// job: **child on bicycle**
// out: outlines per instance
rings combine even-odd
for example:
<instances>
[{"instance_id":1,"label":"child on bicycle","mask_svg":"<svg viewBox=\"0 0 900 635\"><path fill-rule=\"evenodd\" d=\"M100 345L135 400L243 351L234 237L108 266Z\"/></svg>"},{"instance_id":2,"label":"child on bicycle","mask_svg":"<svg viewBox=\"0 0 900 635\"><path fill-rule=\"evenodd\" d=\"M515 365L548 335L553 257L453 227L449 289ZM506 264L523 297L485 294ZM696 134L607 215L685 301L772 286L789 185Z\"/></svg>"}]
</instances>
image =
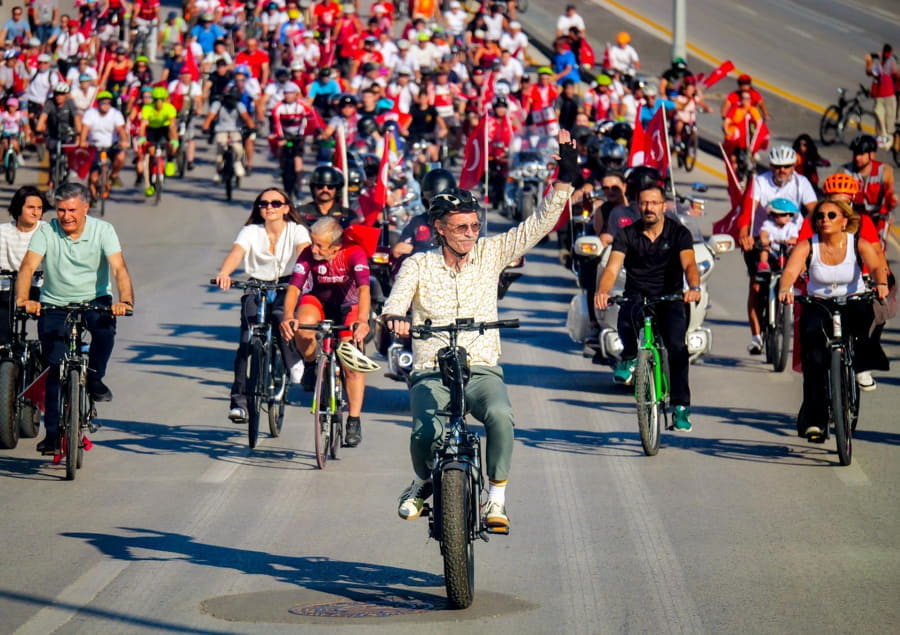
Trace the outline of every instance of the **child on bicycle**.
<instances>
[{"instance_id":1,"label":"child on bicycle","mask_svg":"<svg viewBox=\"0 0 900 635\"><path fill-rule=\"evenodd\" d=\"M757 273L767 273L771 270L770 263L770 248L773 243L778 243L782 245L795 245L799 235L802 219L799 215L799 207L793 201L783 198L775 198L767 206L768 218L762 224L759 237L761 246L757 268Z\"/></svg>"},{"instance_id":2,"label":"child on bicycle","mask_svg":"<svg viewBox=\"0 0 900 635\"><path fill-rule=\"evenodd\" d=\"M3 144L3 155L6 152L7 144L11 144L17 154L21 154L20 136L28 134L27 115L24 111L19 110L19 101L16 97L11 97L6 100L5 108L0 114L0 134L2 134Z\"/></svg>"}]
</instances>

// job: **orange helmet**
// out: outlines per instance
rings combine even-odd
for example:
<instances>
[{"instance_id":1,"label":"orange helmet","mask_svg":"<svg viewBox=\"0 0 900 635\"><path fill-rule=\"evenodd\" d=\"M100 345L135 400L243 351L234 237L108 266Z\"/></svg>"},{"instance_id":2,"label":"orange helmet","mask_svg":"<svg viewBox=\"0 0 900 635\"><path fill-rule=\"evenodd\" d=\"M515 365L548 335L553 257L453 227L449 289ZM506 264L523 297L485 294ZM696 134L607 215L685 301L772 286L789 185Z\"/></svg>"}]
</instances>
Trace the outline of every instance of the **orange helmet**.
<instances>
[{"instance_id":1,"label":"orange helmet","mask_svg":"<svg viewBox=\"0 0 900 635\"><path fill-rule=\"evenodd\" d=\"M859 183L856 178L849 174L842 172L837 172L827 177L823 184L823 190L826 195L837 194L843 194L852 197L856 195L859 191Z\"/></svg>"},{"instance_id":2,"label":"orange helmet","mask_svg":"<svg viewBox=\"0 0 900 635\"><path fill-rule=\"evenodd\" d=\"M630 43L631 38L629 33L623 31L616 34L616 41L620 46L624 46Z\"/></svg>"}]
</instances>

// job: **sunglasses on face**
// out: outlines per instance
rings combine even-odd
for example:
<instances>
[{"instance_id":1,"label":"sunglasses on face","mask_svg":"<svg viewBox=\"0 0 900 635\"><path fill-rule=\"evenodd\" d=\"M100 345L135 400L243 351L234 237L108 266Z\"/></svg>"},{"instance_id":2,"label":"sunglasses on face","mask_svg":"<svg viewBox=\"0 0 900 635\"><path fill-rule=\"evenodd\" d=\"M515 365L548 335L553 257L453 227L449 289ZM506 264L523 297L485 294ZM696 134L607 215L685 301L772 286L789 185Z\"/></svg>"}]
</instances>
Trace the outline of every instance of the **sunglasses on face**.
<instances>
[{"instance_id":1,"label":"sunglasses on face","mask_svg":"<svg viewBox=\"0 0 900 635\"><path fill-rule=\"evenodd\" d=\"M776 165L778 166L773 166L773 170L788 170L793 169L794 165Z\"/></svg>"},{"instance_id":2,"label":"sunglasses on face","mask_svg":"<svg viewBox=\"0 0 900 635\"><path fill-rule=\"evenodd\" d=\"M479 222L469 224L446 225L448 231L455 235L462 235L467 233L470 231L477 234L483 225Z\"/></svg>"},{"instance_id":3,"label":"sunglasses on face","mask_svg":"<svg viewBox=\"0 0 900 635\"><path fill-rule=\"evenodd\" d=\"M770 215L771 216L776 218L781 217L788 217L793 215L790 213L783 213L771 212Z\"/></svg>"},{"instance_id":4,"label":"sunglasses on face","mask_svg":"<svg viewBox=\"0 0 900 635\"><path fill-rule=\"evenodd\" d=\"M320 184L313 187L316 189L323 189L336 190L336 186L335 185L325 184Z\"/></svg>"},{"instance_id":5,"label":"sunglasses on face","mask_svg":"<svg viewBox=\"0 0 900 635\"><path fill-rule=\"evenodd\" d=\"M832 221L838 218L839 214L838 212L831 212L826 212L828 213L820 212L816 212L814 215L814 219L817 221L821 221L826 218Z\"/></svg>"},{"instance_id":6,"label":"sunglasses on face","mask_svg":"<svg viewBox=\"0 0 900 635\"><path fill-rule=\"evenodd\" d=\"M258 207L261 209L265 209L269 207L273 209L278 209L287 204L283 201L277 200L263 200L258 203Z\"/></svg>"}]
</instances>

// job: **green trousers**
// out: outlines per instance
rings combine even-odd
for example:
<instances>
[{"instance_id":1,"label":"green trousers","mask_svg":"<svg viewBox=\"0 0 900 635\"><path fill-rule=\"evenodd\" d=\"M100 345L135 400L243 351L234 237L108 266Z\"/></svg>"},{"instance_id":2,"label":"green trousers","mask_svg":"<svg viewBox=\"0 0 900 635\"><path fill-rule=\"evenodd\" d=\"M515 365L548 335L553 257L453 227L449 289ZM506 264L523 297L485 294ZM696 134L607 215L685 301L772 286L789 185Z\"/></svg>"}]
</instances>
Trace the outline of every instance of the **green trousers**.
<instances>
[{"instance_id":1,"label":"green trousers","mask_svg":"<svg viewBox=\"0 0 900 635\"><path fill-rule=\"evenodd\" d=\"M488 478L493 481L507 480L510 470L514 436L514 415L503 379L503 370L498 366L472 366L470 379L465 389L466 403L471 414L484 424L486 432L486 464ZM413 427L410 442L410 452L415 473L421 479L428 479L430 475L429 464L443 437L445 417L437 415L435 411L447 409L450 395L449 389L444 386L439 372L417 372L411 376L410 400L413 422Z\"/></svg>"}]
</instances>

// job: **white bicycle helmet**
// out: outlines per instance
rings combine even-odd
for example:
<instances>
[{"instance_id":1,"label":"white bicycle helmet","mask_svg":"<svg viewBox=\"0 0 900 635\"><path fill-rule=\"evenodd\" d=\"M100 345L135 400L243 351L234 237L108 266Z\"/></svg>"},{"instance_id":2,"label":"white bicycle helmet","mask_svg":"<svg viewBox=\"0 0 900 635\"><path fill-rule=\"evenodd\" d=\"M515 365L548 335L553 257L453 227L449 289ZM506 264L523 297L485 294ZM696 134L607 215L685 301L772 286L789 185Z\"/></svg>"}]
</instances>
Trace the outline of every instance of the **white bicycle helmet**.
<instances>
[{"instance_id":1,"label":"white bicycle helmet","mask_svg":"<svg viewBox=\"0 0 900 635\"><path fill-rule=\"evenodd\" d=\"M768 155L769 162L771 166L779 166L794 165L796 161L796 153L791 146L785 145L774 146L769 152Z\"/></svg>"},{"instance_id":2,"label":"white bicycle helmet","mask_svg":"<svg viewBox=\"0 0 900 635\"><path fill-rule=\"evenodd\" d=\"M56 94L70 94L70 88L68 84L64 82L59 82L54 86L53 91Z\"/></svg>"},{"instance_id":3,"label":"white bicycle helmet","mask_svg":"<svg viewBox=\"0 0 900 635\"><path fill-rule=\"evenodd\" d=\"M363 373L368 373L377 371L382 367L370 359L355 346L348 342L342 342L338 347L336 351L336 355L346 367L352 370Z\"/></svg>"}]
</instances>

